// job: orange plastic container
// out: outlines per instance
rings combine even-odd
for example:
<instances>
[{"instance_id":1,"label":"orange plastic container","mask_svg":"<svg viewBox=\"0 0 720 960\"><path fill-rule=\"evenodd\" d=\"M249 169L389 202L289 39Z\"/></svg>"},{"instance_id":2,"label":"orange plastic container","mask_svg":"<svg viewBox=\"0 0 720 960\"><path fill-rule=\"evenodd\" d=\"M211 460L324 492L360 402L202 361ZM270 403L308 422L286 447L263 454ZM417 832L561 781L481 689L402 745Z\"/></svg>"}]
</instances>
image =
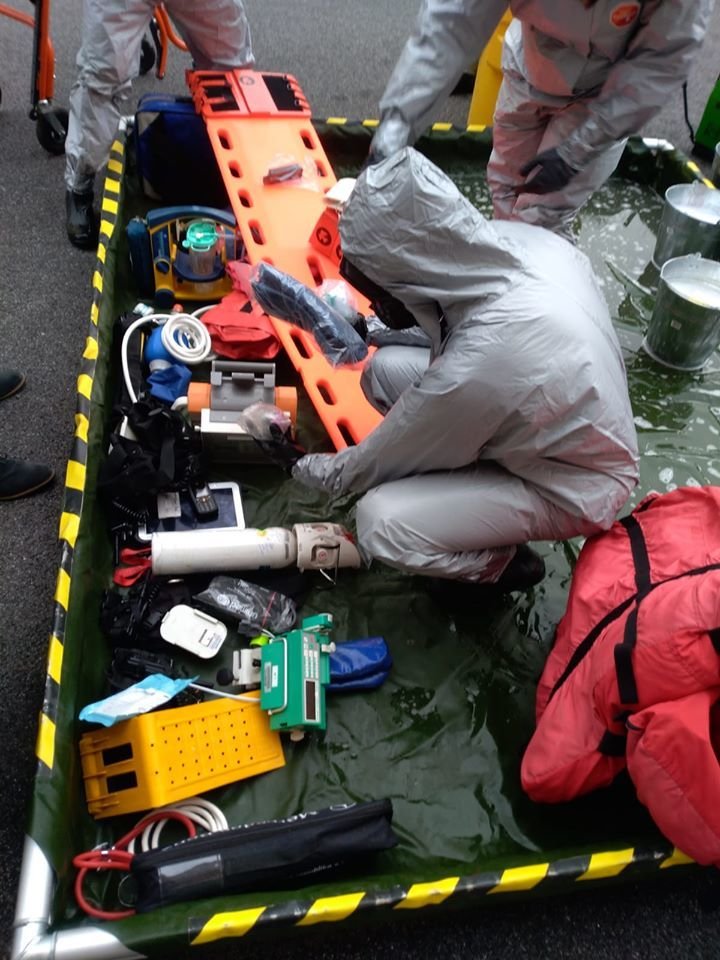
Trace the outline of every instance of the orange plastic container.
<instances>
[{"instance_id":1,"label":"orange plastic container","mask_svg":"<svg viewBox=\"0 0 720 960\"><path fill-rule=\"evenodd\" d=\"M203 71L188 72L188 83L197 109L203 116L251 264L266 261L315 289L323 280L339 278L336 244L331 245L328 256L310 241L326 208L322 197L337 181L311 122L310 108L296 81L291 76L237 70L225 72ZM363 363L335 368L326 360L313 337L296 326L271 317L280 340L303 381L309 395L337 450L360 441L380 422L381 415L368 403L359 384ZM268 184L263 181L270 169L292 163L302 165L303 179Z\"/></svg>"}]
</instances>

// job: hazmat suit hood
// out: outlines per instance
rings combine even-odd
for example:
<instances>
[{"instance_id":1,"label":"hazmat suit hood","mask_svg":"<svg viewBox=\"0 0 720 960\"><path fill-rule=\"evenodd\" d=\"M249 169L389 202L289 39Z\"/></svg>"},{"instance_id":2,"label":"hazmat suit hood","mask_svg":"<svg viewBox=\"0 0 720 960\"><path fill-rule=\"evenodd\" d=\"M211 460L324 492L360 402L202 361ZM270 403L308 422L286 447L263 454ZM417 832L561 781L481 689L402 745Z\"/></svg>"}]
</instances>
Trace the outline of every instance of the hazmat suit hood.
<instances>
[{"instance_id":1,"label":"hazmat suit hood","mask_svg":"<svg viewBox=\"0 0 720 960\"><path fill-rule=\"evenodd\" d=\"M411 148L404 148L384 161L367 169L358 180L340 221L340 231L343 253L347 260L370 279L403 303L437 345L440 338L440 319L443 314L451 326L507 291L511 283L510 277L523 269L519 250L513 241L501 237L496 230L460 192L448 177L421 154Z\"/></svg>"}]
</instances>

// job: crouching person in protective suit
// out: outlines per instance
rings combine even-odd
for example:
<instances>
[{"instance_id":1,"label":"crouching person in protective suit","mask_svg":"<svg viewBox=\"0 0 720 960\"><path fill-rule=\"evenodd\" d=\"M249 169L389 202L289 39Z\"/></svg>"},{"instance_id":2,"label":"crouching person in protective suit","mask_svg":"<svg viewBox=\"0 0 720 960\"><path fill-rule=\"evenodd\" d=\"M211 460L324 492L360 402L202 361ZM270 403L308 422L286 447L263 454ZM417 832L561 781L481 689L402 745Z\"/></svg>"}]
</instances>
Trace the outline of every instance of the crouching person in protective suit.
<instances>
[{"instance_id":1,"label":"crouching person in protective suit","mask_svg":"<svg viewBox=\"0 0 720 960\"><path fill-rule=\"evenodd\" d=\"M357 507L358 544L364 555L404 571L518 589L537 583L545 571L541 558L526 546L526 541L563 539L608 529L638 480L637 443L621 352L605 303L586 257L563 239L543 229L518 222L488 222L437 167L409 147L362 173L340 222L345 277L369 299L375 313L391 328L419 325L427 336L427 346L386 346L378 350L364 370L363 385L371 403L387 415L365 440L336 454L306 454L292 467L294 478L332 494L364 493Z\"/></svg>"}]
</instances>

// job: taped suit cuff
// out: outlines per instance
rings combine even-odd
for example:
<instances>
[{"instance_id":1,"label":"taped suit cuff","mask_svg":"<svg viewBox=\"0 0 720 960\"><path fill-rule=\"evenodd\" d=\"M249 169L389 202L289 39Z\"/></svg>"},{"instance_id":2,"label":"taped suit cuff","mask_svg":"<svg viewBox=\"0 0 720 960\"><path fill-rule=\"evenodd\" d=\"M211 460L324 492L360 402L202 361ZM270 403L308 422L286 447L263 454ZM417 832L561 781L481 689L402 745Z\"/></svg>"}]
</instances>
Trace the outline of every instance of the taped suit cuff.
<instances>
[{"instance_id":1,"label":"taped suit cuff","mask_svg":"<svg viewBox=\"0 0 720 960\"><path fill-rule=\"evenodd\" d=\"M411 126L394 107L381 115L381 120L372 141L371 151L376 160L385 159L408 145L411 135Z\"/></svg>"},{"instance_id":2,"label":"taped suit cuff","mask_svg":"<svg viewBox=\"0 0 720 960\"><path fill-rule=\"evenodd\" d=\"M577 130L571 137L556 145L555 149L560 158L577 173L604 151L610 144L604 144L600 146L593 146L584 141Z\"/></svg>"},{"instance_id":3,"label":"taped suit cuff","mask_svg":"<svg viewBox=\"0 0 720 960\"><path fill-rule=\"evenodd\" d=\"M308 454L300 459L291 469L291 476L308 487L332 493L342 492L338 482L339 478L336 471L331 470L336 454Z\"/></svg>"}]
</instances>

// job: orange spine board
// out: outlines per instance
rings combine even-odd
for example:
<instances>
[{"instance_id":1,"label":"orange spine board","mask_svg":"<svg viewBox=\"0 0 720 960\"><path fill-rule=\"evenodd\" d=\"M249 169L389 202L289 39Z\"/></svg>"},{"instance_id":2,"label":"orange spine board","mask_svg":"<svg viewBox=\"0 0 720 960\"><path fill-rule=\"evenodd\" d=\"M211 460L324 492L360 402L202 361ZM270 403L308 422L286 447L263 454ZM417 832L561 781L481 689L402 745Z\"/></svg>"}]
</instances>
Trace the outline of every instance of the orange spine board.
<instances>
[{"instance_id":1,"label":"orange spine board","mask_svg":"<svg viewBox=\"0 0 720 960\"><path fill-rule=\"evenodd\" d=\"M315 289L325 279L339 279L337 256L326 256L310 243L319 220L325 212L324 194L337 180L311 122L310 108L296 80L286 75L258 73L249 69L224 72L202 71L188 72L188 83L198 111L202 115L251 264L265 261ZM361 441L381 421L381 415L368 403L359 384L363 363L334 368L325 358L313 337L298 327L271 317L274 327L336 449ZM289 163L302 165L303 179L265 185L263 179L270 169Z\"/></svg>"}]
</instances>

